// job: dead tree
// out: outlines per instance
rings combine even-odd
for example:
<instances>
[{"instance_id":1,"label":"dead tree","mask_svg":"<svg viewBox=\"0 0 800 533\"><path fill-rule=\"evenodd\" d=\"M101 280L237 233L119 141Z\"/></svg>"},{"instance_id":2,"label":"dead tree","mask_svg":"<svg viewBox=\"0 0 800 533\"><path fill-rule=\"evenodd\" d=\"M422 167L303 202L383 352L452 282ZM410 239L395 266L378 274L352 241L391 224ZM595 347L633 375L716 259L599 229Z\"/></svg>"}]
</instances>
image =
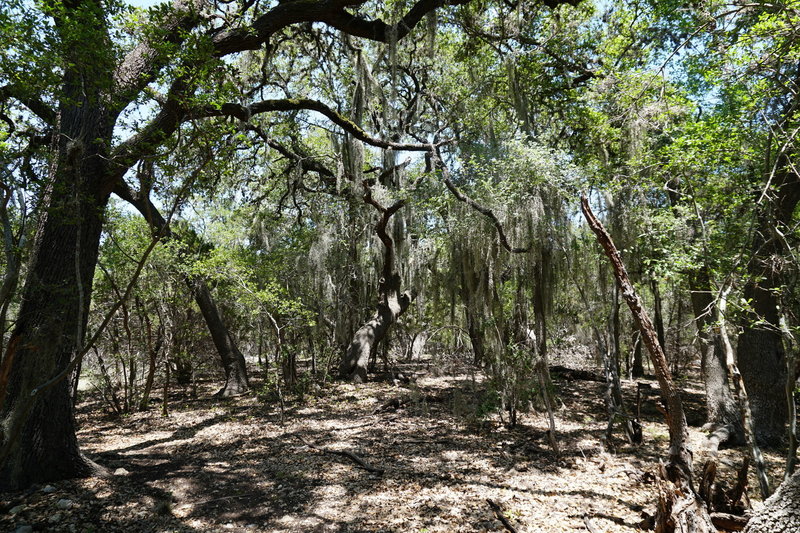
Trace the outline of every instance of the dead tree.
<instances>
[{"instance_id":1,"label":"dead tree","mask_svg":"<svg viewBox=\"0 0 800 533\"><path fill-rule=\"evenodd\" d=\"M582 211L589 225L610 261L623 298L628 305L641 332L643 341L649 352L667 410L665 414L670 436L669 457L663 473L666 480L659 490L659 500L656 522L656 533L682 532L710 533L715 531L705 503L694 491L692 480L692 453L688 441L688 426L679 392L672 379L667 361L654 326L632 284L620 255L610 236L591 210L587 197L580 198Z\"/></svg>"}]
</instances>

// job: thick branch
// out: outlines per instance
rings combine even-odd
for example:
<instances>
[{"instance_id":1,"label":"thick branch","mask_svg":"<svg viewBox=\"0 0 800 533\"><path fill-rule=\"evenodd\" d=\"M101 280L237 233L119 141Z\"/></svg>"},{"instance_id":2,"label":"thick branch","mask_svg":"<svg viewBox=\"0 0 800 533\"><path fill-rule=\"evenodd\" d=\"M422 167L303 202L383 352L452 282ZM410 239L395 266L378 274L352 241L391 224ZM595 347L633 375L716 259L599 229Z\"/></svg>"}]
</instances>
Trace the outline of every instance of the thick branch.
<instances>
[{"instance_id":1,"label":"thick branch","mask_svg":"<svg viewBox=\"0 0 800 533\"><path fill-rule=\"evenodd\" d=\"M381 148L402 151L427 151L431 150L431 145L415 143L397 143L373 137L352 121L320 101L304 98L293 98L289 99L276 99L260 101L247 106L233 103L226 103L218 108L210 106L200 110L193 111L190 117L195 118L222 116L234 117L246 122L254 115L262 113L280 111L297 111L308 110L320 113L357 139L370 145Z\"/></svg>"},{"instance_id":2,"label":"thick branch","mask_svg":"<svg viewBox=\"0 0 800 533\"><path fill-rule=\"evenodd\" d=\"M394 244L393 240L386 231L386 228L390 218L401 208L406 204L406 199L399 200L387 208L374 199L372 195L372 190L368 181L361 182L365 190L364 197L364 202L372 206L382 215L376 226L376 232L385 247L385 258L383 268L383 276L387 281L392 274L394 269Z\"/></svg>"},{"instance_id":3,"label":"thick branch","mask_svg":"<svg viewBox=\"0 0 800 533\"><path fill-rule=\"evenodd\" d=\"M16 100L49 125L53 124L55 120L56 114L44 101L36 97L26 93L22 87L12 84L0 87L0 102L11 98Z\"/></svg>"},{"instance_id":4,"label":"thick branch","mask_svg":"<svg viewBox=\"0 0 800 533\"><path fill-rule=\"evenodd\" d=\"M115 166L114 170L115 174L114 181L119 181L125 173L130 168L139 160L145 157L155 155L156 150L175 132L186 119L186 113L182 103L187 91L185 81L179 78L172 84L166 101L156 116L138 133L120 144L114 151L112 155L112 160Z\"/></svg>"},{"instance_id":5,"label":"thick branch","mask_svg":"<svg viewBox=\"0 0 800 533\"><path fill-rule=\"evenodd\" d=\"M388 24L381 20L368 20L358 16L350 14L342 10L334 13L322 21L333 27L350 35L382 42L388 42L393 39L400 40L406 36L422 19L426 14L434 10L447 5L462 5L467 3L471 0L419 0L395 26L393 35L393 25Z\"/></svg>"},{"instance_id":6,"label":"thick branch","mask_svg":"<svg viewBox=\"0 0 800 533\"><path fill-rule=\"evenodd\" d=\"M289 25L304 22L322 22L352 36L384 42L394 39L399 40L406 36L429 12L446 5L458 5L466 3L470 0L418 0L396 26L396 32L392 32L392 26L379 19L371 20L346 12L345 7L364 4L366 0L294 0L290 2L282 2L254 21L251 27L234 29L218 34L214 39L215 54L219 57L246 50L256 50L269 40L271 36Z\"/></svg>"},{"instance_id":7,"label":"thick branch","mask_svg":"<svg viewBox=\"0 0 800 533\"><path fill-rule=\"evenodd\" d=\"M442 171L443 180L449 191L460 201L487 217L496 228L501 245L508 251L512 253L528 253L531 248L511 247L504 230L502 224L492 210L480 204L469 197L459 190L451 180L447 168L438 156L432 151L432 155L436 160L437 164Z\"/></svg>"},{"instance_id":8,"label":"thick branch","mask_svg":"<svg viewBox=\"0 0 800 533\"><path fill-rule=\"evenodd\" d=\"M114 96L119 105L125 105L155 78L156 74L169 60L173 59L174 47L165 45L180 45L189 33L201 20L199 12L205 0L174 0L171 11L164 17L153 22L155 30L126 55L114 73Z\"/></svg>"}]
</instances>

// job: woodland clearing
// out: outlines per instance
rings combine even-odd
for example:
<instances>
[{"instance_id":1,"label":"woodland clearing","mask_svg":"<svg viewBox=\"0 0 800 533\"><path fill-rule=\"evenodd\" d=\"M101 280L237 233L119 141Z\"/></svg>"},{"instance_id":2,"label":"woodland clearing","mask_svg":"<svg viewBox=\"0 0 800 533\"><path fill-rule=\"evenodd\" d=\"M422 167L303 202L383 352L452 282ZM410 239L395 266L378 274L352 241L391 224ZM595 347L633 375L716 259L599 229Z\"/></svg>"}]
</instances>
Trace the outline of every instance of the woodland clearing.
<instances>
[{"instance_id":1,"label":"woodland clearing","mask_svg":"<svg viewBox=\"0 0 800 533\"><path fill-rule=\"evenodd\" d=\"M491 411L482 375L467 365L439 362L435 368L415 366L416 382L406 386L377 381L359 385L335 383L283 404L255 394L226 399L193 399L176 389L170 396L171 414L163 418L156 408L120 419L89 417L99 407L91 396L79 408L81 449L113 474L108 477L63 481L1 496L0 530L10 531L27 524L35 531L96 532L130 531L335 532L470 532L507 531L488 501L498 505L510 526L521 532L642 532L643 517L654 512L656 465L665 455L669 435L656 406L658 384L647 379L638 381L652 386L642 403L643 445L632 446L624 442L620 427L611 446L604 442L607 415L603 401L605 383L553 373L558 402L556 417L561 454L558 458L548 446L546 413L522 413L515 429L502 425L497 411ZM703 395L695 382L682 382L697 469L707 460L706 437L698 425L703 419ZM747 450L733 448L719 451L719 477L731 481ZM635 403L636 381L622 381L627 400ZM778 450L766 453L770 465L783 465ZM748 492L755 501L757 489Z\"/></svg>"}]
</instances>

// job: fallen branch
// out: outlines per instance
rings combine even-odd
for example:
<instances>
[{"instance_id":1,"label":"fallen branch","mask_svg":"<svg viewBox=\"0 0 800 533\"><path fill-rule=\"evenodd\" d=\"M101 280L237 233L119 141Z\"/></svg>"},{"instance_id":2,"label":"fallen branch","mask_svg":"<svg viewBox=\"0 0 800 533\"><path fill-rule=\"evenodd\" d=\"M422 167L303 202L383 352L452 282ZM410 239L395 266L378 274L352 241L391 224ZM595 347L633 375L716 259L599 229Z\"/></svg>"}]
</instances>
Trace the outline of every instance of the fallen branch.
<instances>
[{"instance_id":1,"label":"fallen branch","mask_svg":"<svg viewBox=\"0 0 800 533\"><path fill-rule=\"evenodd\" d=\"M383 475L386 470L371 465L352 452L345 450L334 450L318 446L311 443L298 436L298 439L305 445L313 449L327 454L343 456L351 460L359 466L369 472L379 475Z\"/></svg>"},{"instance_id":2,"label":"fallen branch","mask_svg":"<svg viewBox=\"0 0 800 533\"><path fill-rule=\"evenodd\" d=\"M511 533L517 533L517 530L509 520L504 516L502 507L497 503L490 499L486 499L487 502L494 512L496 517L500 520L504 527Z\"/></svg>"},{"instance_id":3,"label":"fallen branch","mask_svg":"<svg viewBox=\"0 0 800 533\"><path fill-rule=\"evenodd\" d=\"M727 513L714 512L710 514L713 525L717 528L729 531L739 531L743 530L749 520L749 516L740 516Z\"/></svg>"},{"instance_id":4,"label":"fallen branch","mask_svg":"<svg viewBox=\"0 0 800 533\"><path fill-rule=\"evenodd\" d=\"M372 415L387 412L401 408L410 403L420 403L424 402L429 403L441 403L445 401L446 397L434 396L424 396L416 398L412 395L404 395L406 396L401 396L390 399L374 409L371 413Z\"/></svg>"}]
</instances>

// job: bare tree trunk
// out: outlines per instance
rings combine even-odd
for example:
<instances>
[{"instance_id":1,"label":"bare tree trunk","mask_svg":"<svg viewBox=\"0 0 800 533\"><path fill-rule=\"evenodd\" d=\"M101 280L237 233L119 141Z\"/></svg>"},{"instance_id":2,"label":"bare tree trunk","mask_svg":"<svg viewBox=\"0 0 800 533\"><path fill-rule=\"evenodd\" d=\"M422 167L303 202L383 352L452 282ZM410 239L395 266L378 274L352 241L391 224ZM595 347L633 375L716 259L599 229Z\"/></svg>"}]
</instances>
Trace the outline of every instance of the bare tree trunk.
<instances>
[{"instance_id":1,"label":"bare tree trunk","mask_svg":"<svg viewBox=\"0 0 800 533\"><path fill-rule=\"evenodd\" d=\"M719 323L720 318L716 302L711 292L711 285L707 272L705 268L692 274L689 281L692 307L701 349L701 365L706 392L707 430L711 432L710 438L714 448L725 442L736 444L744 443L744 434L738 405L731 391L728 375L727 364Z\"/></svg>"},{"instance_id":2,"label":"bare tree trunk","mask_svg":"<svg viewBox=\"0 0 800 533\"><path fill-rule=\"evenodd\" d=\"M656 528L657 533L665 533L674 531L704 533L716 532L705 504L694 491L692 481L692 453L688 441L688 427L678 389L673 383L668 364L654 327L631 282L619 253L605 229L592 212L587 198L583 195L581 203L583 214L610 261L623 298L631 310L634 320L640 328L643 340L648 349L660 387L662 397L667 408L667 421L670 438L669 457L665 469L666 478L670 483L661 489Z\"/></svg>"},{"instance_id":3,"label":"bare tree trunk","mask_svg":"<svg viewBox=\"0 0 800 533\"><path fill-rule=\"evenodd\" d=\"M142 394L138 407L140 411L144 411L148 409L150 396L154 382L155 374L157 367L157 358L163 342L164 337L163 332L163 324L160 324L157 330L155 344L152 339L152 325L149 317L137 299L137 303L143 318L145 325L146 344L148 353L148 369Z\"/></svg>"},{"instance_id":4,"label":"bare tree trunk","mask_svg":"<svg viewBox=\"0 0 800 533\"><path fill-rule=\"evenodd\" d=\"M720 295L719 301L720 327L720 333L725 354L728 371L733 379L741 414L745 437L750 449L762 497L766 499L771 493L765 461L758 445L748 394L736 362L732 346L727 333L725 319L727 304L727 292L731 289L727 287Z\"/></svg>"},{"instance_id":5,"label":"bare tree trunk","mask_svg":"<svg viewBox=\"0 0 800 533\"><path fill-rule=\"evenodd\" d=\"M639 378L644 376L644 369L642 355L642 346L641 335L639 331L634 331L632 338L634 348L631 375L634 378Z\"/></svg>"},{"instance_id":6,"label":"bare tree trunk","mask_svg":"<svg viewBox=\"0 0 800 533\"><path fill-rule=\"evenodd\" d=\"M654 323L658 341L664 351L666 347L666 340L663 320L662 303L658 281L653 278L650 282L651 289L654 301Z\"/></svg>"},{"instance_id":7,"label":"bare tree trunk","mask_svg":"<svg viewBox=\"0 0 800 533\"><path fill-rule=\"evenodd\" d=\"M784 440L787 417L787 406L785 392L786 368L785 353L779 321L781 301L779 295L783 281L780 256L787 252L780 236L792 231L791 225L796 207L800 201L800 177L796 174L787 154L781 154L774 168L781 169L771 177L770 197L758 214L757 225L753 234L752 257L748 267L750 278L744 288L744 298L752 303L752 311L745 316L745 322L737 343L738 364L751 401L756 437L761 444L778 445Z\"/></svg>"},{"instance_id":8,"label":"bare tree trunk","mask_svg":"<svg viewBox=\"0 0 800 533\"><path fill-rule=\"evenodd\" d=\"M217 351L221 358L226 380L222 388L214 394L218 397L228 397L240 394L247 391L249 387L248 377L244 357L238 348L229 330L224 322L205 282L199 279L191 281L193 294L207 325Z\"/></svg>"},{"instance_id":9,"label":"bare tree trunk","mask_svg":"<svg viewBox=\"0 0 800 533\"><path fill-rule=\"evenodd\" d=\"M800 531L800 472L796 472L790 479L782 484L775 493L766 500L763 507L752 516L745 529L745 533L786 533Z\"/></svg>"}]
</instances>

